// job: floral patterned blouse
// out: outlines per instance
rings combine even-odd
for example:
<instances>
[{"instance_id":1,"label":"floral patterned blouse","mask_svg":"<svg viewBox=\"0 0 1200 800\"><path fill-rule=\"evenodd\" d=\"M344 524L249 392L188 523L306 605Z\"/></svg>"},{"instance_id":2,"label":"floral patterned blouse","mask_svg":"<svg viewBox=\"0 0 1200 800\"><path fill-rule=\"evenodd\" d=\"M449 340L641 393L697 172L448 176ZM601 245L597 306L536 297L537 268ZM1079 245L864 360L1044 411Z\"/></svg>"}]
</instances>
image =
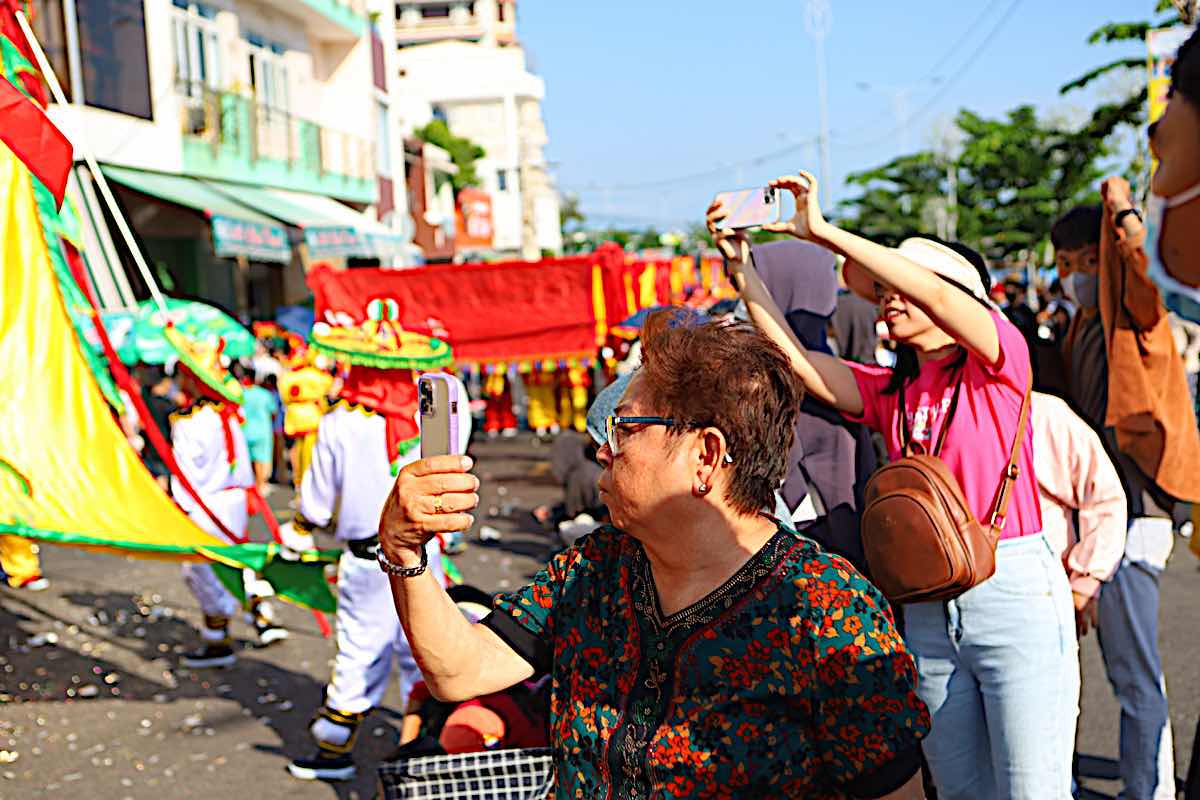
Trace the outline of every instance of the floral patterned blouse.
<instances>
[{"instance_id":1,"label":"floral patterned blouse","mask_svg":"<svg viewBox=\"0 0 1200 800\"><path fill-rule=\"evenodd\" d=\"M552 674L550 725L556 765L556 798L702 798L878 796L899 787L916 771L918 744L930 728L929 714L915 692L915 667L895 628L891 612L881 594L845 561L784 527L726 583L694 605L668 616L662 613L647 557L638 541L611 527L603 528L561 553L525 587L496 599L494 612L484 621L540 672Z\"/></svg>"}]
</instances>

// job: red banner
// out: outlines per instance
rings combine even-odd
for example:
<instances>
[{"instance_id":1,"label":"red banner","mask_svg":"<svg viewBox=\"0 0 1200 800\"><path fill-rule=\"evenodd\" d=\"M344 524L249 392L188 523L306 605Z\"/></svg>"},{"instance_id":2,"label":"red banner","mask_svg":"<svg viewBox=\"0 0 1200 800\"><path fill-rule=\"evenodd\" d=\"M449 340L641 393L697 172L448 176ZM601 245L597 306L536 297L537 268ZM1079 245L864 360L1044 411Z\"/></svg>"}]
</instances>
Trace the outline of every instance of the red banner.
<instances>
[{"instance_id":1,"label":"red banner","mask_svg":"<svg viewBox=\"0 0 1200 800\"><path fill-rule=\"evenodd\" d=\"M606 312L612 251L606 250L589 255L531 262L508 262L492 264L438 265L402 270L356 269L337 271L319 265L308 274L308 282L314 293L317 320L337 325L365 321L367 304L376 299L393 299L399 304L401 325L411 330L442 335L451 343L458 363L502 363L584 357L594 355L608 328L624 319ZM594 285L603 289L604 297L593 296Z\"/></svg>"}]
</instances>

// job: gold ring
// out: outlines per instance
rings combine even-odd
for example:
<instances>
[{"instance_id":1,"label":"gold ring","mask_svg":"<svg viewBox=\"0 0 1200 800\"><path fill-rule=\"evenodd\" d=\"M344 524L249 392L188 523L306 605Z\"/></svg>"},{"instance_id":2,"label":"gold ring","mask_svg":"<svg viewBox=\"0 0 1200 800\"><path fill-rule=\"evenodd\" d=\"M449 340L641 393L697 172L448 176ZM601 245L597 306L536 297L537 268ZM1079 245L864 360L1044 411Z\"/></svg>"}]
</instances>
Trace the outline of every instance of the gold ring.
<instances>
[{"instance_id":1,"label":"gold ring","mask_svg":"<svg viewBox=\"0 0 1200 800\"><path fill-rule=\"evenodd\" d=\"M439 495L434 497L433 505L434 513L439 514L443 513L443 501L442 496Z\"/></svg>"}]
</instances>

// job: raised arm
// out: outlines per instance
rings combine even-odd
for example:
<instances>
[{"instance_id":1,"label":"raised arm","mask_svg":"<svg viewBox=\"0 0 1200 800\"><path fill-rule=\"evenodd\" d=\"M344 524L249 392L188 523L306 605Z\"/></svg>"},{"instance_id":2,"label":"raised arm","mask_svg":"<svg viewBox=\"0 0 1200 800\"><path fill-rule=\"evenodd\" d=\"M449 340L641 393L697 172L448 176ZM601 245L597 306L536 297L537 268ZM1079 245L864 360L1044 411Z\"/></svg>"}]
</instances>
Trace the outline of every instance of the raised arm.
<instances>
[{"instance_id":1,"label":"raised arm","mask_svg":"<svg viewBox=\"0 0 1200 800\"><path fill-rule=\"evenodd\" d=\"M822 402L851 415L860 415L864 410L862 398L852 371L840 360L827 354L808 351L793 333L778 305L767 290L753 265L748 242L741 232L719 227L727 212L715 201L708 208L706 222L715 242L727 260L731 275L756 325L788 355L794 369L808 392Z\"/></svg>"},{"instance_id":2,"label":"raised arm","mask_svg":"<svg viewBox=\"0 0 1200 800\"><path fill-rule=\"evenodd\" d=\"M895 251L832 225L824 219L819 206L816 179L806 171L795 176L787 176L771 181L771 186L791 191L796 200L796 215L791 221L765 226L764 230L786 233L827 247L859 265L877 282L894 290L922 309L939 328L956 341L993 366L1001 359L999 336L993 319L985 306Z\"/></svg>"},{"instance_id":3,"label":"raised arm","mask_svg":"<svg viewBox=\"0 0 1200 800\"><path fill-rule=\"evenodd\" d=\"M392 577L391 582L395 606L416 661L432 695L441 701L456 702L500 691L534 675L534 668L486 626L469 623L431 572L427 571L414 577ZM380 522L380 545L387 560L404 567L418 566L425 543L438 533L469 529L474 519L467 513L478 505L478 480L467 472L472 462L464 456L441 456L413 462L402 469L385 505Z\"/></svg>"}]
</instances>

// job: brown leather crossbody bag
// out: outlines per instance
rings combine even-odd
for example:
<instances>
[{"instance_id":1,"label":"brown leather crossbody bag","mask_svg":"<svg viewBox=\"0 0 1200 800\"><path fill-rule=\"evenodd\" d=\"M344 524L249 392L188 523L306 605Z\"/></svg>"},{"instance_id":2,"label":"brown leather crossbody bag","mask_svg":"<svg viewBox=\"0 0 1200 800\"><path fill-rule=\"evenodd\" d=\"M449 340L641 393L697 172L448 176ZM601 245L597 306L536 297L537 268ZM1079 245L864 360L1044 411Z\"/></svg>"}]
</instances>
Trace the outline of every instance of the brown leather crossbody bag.
<instances>
[{"instance_id":1,"label":"brown leather crossbody bag","mask_svg":"<svg viewBox=\"0 0 1200 800\"><path fill-rule=\"evenodd\" d=\"M912 441L905 408L905 389L901 388L898 407L904 456L878 469L866 485L861 530L865 554L874 582L892 603L912 603L953 599L991 577L995 570L996 547L1005 524L1012 488L1020 472L1018 461L1030 411L1030 387L1026 391L1008 463L1000 481L990 518L986 525L974 518L957 480L939 456L956 411L963 383L961 370L951 403L932 454L926 453L921 445Z\"/></svg>"}]
</instances>

